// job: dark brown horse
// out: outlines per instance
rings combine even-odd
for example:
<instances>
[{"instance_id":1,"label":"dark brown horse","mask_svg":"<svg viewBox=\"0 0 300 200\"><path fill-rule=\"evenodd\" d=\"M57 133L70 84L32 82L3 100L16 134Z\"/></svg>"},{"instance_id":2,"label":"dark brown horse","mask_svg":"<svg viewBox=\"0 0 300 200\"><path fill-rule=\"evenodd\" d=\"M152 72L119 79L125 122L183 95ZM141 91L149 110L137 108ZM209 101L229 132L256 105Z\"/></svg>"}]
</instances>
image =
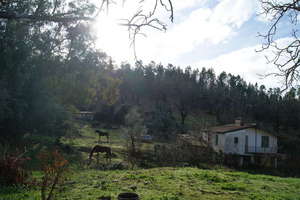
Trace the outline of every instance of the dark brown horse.
<instances>
[{"instance_id":1,"label":"dark brown horse","mask_svg":"<svg viewBox=\"0 0 300 200\"><path fill-rule=\"evenodd\" d=\"M109 141L109 134L110 133L106 132L100 130L96 130L96 134L97 132L99 137L98 139L98 143L100 143L101 139L101 136L106 136L107 140L107 144Z\"/></svg>"},{"instance_id":2,"label":"dark brown horse","mask_svg":"<svg viewBox=\"0 0 300 200\"><path fill-rule=\"evenodd\" d=\"M91 164L93 156L94 153L100 154L98 153L105 153L106 158L110 160L111 162L112 151L111 153L111 148L109 147L97 145L95 146L94 146L89 155L89 161L88 165Z\"/></svg>"}]
</instances>

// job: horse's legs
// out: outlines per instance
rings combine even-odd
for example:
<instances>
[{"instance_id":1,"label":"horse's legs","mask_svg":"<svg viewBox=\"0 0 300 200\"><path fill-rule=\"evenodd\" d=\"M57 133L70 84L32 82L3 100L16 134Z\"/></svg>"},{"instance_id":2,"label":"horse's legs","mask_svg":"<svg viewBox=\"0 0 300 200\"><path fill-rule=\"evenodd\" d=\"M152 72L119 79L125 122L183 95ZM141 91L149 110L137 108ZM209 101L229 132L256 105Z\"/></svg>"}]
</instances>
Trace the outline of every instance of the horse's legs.
<instances>
[{"instance_id":1,"label":"horse's legs","mask_svg":"<svg viewBox=\"0 0 300 200\"><path fill-rule=\"evenodd\" d=\"M97 152L97 168L99 165L99 152Z\"/></svg>"}]
</instances>

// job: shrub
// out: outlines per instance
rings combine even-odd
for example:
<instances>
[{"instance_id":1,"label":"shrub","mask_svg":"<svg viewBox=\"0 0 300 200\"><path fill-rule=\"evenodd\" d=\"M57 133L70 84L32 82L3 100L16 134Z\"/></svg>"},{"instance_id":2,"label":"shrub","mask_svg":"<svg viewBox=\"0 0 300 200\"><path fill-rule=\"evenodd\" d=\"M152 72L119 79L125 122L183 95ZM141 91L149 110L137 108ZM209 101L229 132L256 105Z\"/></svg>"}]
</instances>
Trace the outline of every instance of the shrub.
<instances>
[{"instance_id":1,"label":"shrub","mask_svg":"<svg viewBox=\"0 0 300 200\"><path fill-rule=\"evenodd\" d=\"M41 194L42 200L51 200L53 197L57 188L58 187L63 183L66 177L65 176L68 169L68 161L60 154L58 150L55 150L51 152L42 152L39 156L39 157L41 161L41 168L44 175L43 176L41 184Z\"/></svg>"},{"instance_id":2,"label":"shrub","mask_svg":"<svg viewBox=\"0 0 300 200\"><path fill-rule=\"evenodd\" d=\"M4 185L8 186L13 185L22 185L27 184L28 178L29 178L29 174L27 170L25 170L24 166L26 161L30 159L24 156L25 153L15 152L17 153L13 153L9 154L4 152L0 160L0 185Z\"/></svg>"}]
</instances>

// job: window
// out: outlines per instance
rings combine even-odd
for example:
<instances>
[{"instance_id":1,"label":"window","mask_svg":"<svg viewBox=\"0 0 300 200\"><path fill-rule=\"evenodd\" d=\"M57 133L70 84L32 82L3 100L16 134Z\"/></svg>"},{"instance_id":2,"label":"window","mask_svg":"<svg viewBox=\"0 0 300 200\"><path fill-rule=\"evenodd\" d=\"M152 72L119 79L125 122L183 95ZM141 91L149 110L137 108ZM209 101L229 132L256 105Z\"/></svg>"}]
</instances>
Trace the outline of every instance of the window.
<instances>
[{"instance_id":1,"label":"window","mask_svg":"<svg viewBox=\"0 0 300 200\"><path fill-rule=\"evenodd\" d=\"M234 137L234 144L238 144L238 137Z\"/></svg>"},{"instance_id":2,"label":"window","mask_svg":"<svg viewBox=\"0 0 300 200\"><path fill-rule=\"evenodd\" d=\"M218 145L218 135L216 135L215 140L215 145Z\"/></svg>"},{"instance_id":3,"label":"window","mask_svg":"<svg viewBox=\"0 0 300 200\"><path fill-rule=\"evenodd\" d=\"M270 147L269 146L269 136L262 136L262 140L261 147L266 148Z\"/></svg>"}]
</instances>

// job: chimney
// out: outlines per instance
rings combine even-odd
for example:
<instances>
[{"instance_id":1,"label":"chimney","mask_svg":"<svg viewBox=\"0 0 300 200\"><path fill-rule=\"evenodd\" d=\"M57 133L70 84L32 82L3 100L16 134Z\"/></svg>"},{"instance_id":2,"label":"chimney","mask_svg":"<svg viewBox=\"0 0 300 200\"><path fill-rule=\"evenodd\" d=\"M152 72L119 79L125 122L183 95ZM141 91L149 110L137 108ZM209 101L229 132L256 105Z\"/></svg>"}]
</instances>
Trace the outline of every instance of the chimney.
<instances>
[{"instance_id":1,"label":"chimney","mask_svg":"<svg viewBox=\"0 0 300 200\"><path fill-rule=\"evenodd\" d=\"M241 117L239 117L235 119L235 125L239 126L243 126L244 124Z\"/></svg>"}]
</instances>

